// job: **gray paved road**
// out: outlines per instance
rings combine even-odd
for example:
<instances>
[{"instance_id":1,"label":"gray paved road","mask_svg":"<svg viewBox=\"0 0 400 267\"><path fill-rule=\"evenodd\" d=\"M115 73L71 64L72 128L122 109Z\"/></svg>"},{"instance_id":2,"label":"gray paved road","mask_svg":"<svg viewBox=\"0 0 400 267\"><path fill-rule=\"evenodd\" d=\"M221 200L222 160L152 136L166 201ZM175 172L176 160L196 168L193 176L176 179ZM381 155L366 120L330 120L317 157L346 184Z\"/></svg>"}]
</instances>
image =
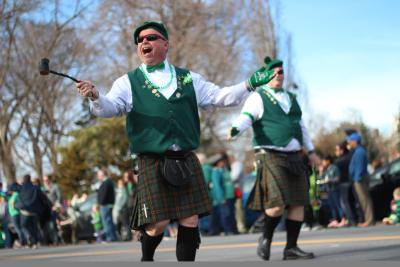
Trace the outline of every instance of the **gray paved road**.
<instances>
[{"instance_id":1,"label":"gray paved road","mask_svg":"<svg viewBox=\"0 0 400 267\"><path fill-rule=\"evenodd\" d=\"M302 231L299 244L304 250L313 251L316 255L318 261L329 262L376 261L400 262L400 226L381 226L366 228L354 228L321 230L317 231ZM2 262L34 262L39 261L43 263L50 262L54 263L81 262L110 262L110 267L112 262L137 262L140 258L140 242L119 242L110 244L83 244L72 246L48 247L42 247L36 250L24 249L15 250L5 249L0 250L0 266ZM255 251L259 234L245 234L247 235L212 237L203 237L201 247L197 255L197 262L213 262L217 261L228 262L253 262L262 261L256 256ZM167 239L162 242L155 256L155 261L172 262L176 261L175 254L175 239ZM271 261L277 262L282 260L282 251L285 244L286 237L284 232L277 232L272 247Z\"/></svg>"}]
</instances>

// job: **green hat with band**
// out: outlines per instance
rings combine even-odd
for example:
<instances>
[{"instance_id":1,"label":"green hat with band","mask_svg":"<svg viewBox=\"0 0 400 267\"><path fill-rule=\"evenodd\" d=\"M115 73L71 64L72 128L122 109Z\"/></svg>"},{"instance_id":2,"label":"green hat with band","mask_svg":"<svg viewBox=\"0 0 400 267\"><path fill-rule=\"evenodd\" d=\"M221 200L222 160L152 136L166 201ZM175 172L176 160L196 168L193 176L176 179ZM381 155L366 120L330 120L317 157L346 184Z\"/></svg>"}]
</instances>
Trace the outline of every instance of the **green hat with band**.
<instances>
[{"instance_id":1,"label":"green hat with band","mask_svg":"<svg viewBox=\"0 0 400 267\"><path fill-rule=\"evenodd\" d=\"M282 61L278 59L272 59L268 56L264 58L264 62L266 66L267 71L268 70L271 70L276 67L282 67L283 65L283 61Z\"/></svg>"},{"instance_id":2,"label":"green hat with band","mask_svg":"<svg viewBox=\"0 0 400 267\"><path fill-rule=\"evenodd\" d=\"M164 37L168 40L168 32L164 24L160 22L152 21L144 21L140 26L135 29L134 34L134 41L137 46L138 42L138 38L141 31L146 29L151 28L157 31Z\"/></svg>"}]
</instances>

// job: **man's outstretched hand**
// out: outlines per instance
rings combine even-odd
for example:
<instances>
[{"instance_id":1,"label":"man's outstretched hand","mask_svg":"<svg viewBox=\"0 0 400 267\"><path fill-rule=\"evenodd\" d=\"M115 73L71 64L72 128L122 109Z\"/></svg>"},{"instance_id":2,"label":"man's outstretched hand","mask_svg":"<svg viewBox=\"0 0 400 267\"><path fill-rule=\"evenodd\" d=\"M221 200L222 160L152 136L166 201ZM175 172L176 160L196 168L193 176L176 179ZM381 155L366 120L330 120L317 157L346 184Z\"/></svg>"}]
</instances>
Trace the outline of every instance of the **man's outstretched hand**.
<instances>
[{"instance_id":1,"label":"man's outstretched hand","mask_svg":"<svg viewBox=\"0 0 400 267\"><path fill-rule=\"evenodd\" d=\"M89 97L91 100L95 100L98 99L99 95L99 93L93 84L89 81L78 81L80 82L76 83L76 86L81 96L85 97Z\"/></svg>"},{"instance_id":2,"label":"man's outstretched hand","mask_svg":"<svg viewBox=\"0 0 400 267\"><path fill-rule=\"evenodd\" d=\"M231 140L239 134L239 129L236 127L231 127L228 132L227 136L227 140Z\"/></svg>"}]
</instances>

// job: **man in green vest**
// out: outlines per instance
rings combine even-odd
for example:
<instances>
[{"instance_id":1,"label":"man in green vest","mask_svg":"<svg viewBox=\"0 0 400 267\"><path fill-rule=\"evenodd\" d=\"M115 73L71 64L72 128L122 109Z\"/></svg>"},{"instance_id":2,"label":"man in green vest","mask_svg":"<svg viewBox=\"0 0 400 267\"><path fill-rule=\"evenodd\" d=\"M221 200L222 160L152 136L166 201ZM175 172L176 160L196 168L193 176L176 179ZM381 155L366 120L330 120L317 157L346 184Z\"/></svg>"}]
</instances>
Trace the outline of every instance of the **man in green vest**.
<instances>
[{"instance_id":1,"label":"man in green vest","mask_svg":"<svg viewBox=\"0 0 400 267\"><path fill-rule=\"evenodd\" d=\"M173 66L166 58L169 47L168 32L163 23L152 21L146 21L135 30L133 35L141 65L116 80L107 95L101 95L90 81L77 82L77 88L82 96L91 98L91 112L96 116L107 117L126 115L126 128L131 152L138 155L139 170L136 199L131 222L131 228L142 231L142 261L152 261L155 250L162 239L164 230L172 218L179 222L176 250L177 261L194 261L197 249L200 243L198 224L199 217L210 212L211 206L200 163L193 151L199 147L200 127L198 107L204 108L209 106L224 107L237 105L248 96L249 92L271 80L275 73L264 66L251 75L246 81L232 86L222 88L206 80L200 75L191 71ZM176 177L166 173L176 173L181 179L177 181ZM187 182L179 186L182 181Z\"/></svg>"},{"instance_id":2,"label":"man in green vest","mask_svg":"<svg viewBox=\"0 0 400 267\"><path fill-rule=\"evenodd\" d=\"M304 206L309 204L309 184L306 169L301 152L303 147L307 150L312 163L317 163L318 158L313 152L313 147L308 133L302 120L302 112L294 94L282 88L284 79L283 64L281 60L266 57L265 62L268 70L273 70L278 73L270 82L259 88L247 98L239 116L234 122L228 134L228 140L242 133L251 126L253 127L253 145L255 150L258 173L256 182L249 197L247 205L250 209L265 211L265 225L263 234L260 238L257 253L263 260L270 260L270 248L274 231L280 220L286 207L288 216L286 220L287 242L283 255L283 260L298 259L308 259L314 257L313 253L303 252L296 244L304 217Z\"/></svg>"}]
</instances>

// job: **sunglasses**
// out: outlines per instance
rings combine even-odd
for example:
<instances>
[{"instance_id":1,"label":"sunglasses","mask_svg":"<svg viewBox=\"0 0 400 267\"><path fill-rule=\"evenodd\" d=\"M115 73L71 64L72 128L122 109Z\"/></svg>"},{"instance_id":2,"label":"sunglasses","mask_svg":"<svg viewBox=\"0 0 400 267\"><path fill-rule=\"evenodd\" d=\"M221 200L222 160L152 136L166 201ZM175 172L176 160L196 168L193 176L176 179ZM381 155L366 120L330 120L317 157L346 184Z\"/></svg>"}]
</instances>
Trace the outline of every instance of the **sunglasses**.
<instances>
[{"instance_id":1,"label":"sunglasses","mask_svg":"<svg viewBox=\"0 0 400 267\"><path fill-rule=\"evenodd\" d=\"M145 39L150 42L151 41L155 41L159 39L161 39L165 41L165 38L164 38L159 35L155 34L149 34L147 35L138 37L137 39L137 43L142 43L144 40Z\"/></svg>"},{"instance_id":2,"label":"sunglasses","mask_svg":"<svg viewBox=\"0 0 400 267\"><path fill-rule=\"evenodd\" d=\"M278 72L278 74L284 74L284 70L282 69L281 68Z\"/></svg>"}]
</instances>

